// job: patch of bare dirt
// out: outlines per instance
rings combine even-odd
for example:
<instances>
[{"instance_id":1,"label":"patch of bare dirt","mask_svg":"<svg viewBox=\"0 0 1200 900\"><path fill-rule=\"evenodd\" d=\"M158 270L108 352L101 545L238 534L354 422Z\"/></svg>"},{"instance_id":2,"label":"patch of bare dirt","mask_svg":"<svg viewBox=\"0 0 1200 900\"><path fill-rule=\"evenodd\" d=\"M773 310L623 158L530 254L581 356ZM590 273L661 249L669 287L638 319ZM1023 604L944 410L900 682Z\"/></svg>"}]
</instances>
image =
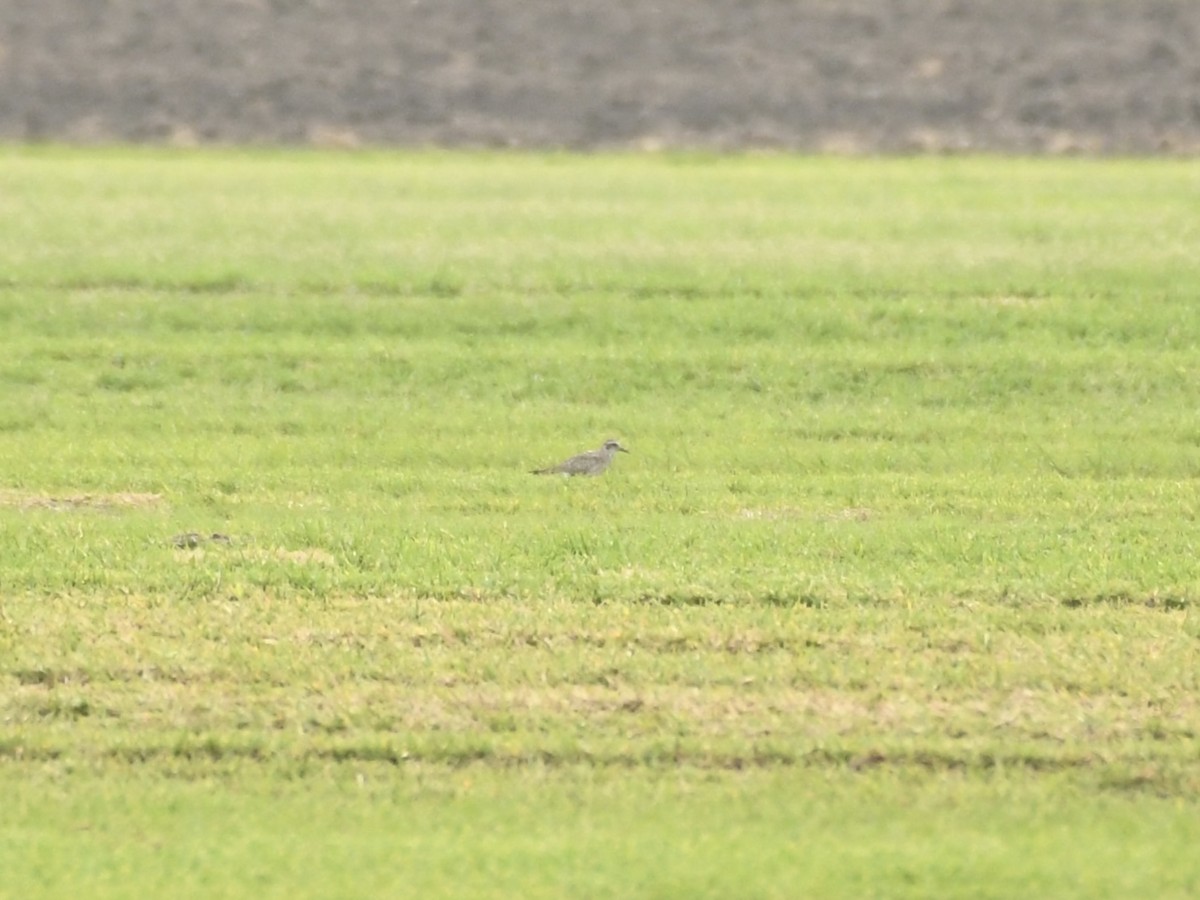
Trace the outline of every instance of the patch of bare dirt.
<instances>
[{"instance_id":1,"label":"patch of bare dirt","mask_svg":"<svg viewBox=\"0 0 1200 900\"><path fill-rule=\"evenodd\" d=\"M163 501L162 495L155 493L123 492L113 493L88 493L68 494L55 496L14 490L0 490L0 506L15 507L21 509L43 509L60 510L137 508L157 505Z\"/></svg>"},{"instance_id":2,"label":"patch of bare dirt","mask_svg":"<svg viewBox=\"0 0 1200 900\"><path fill-rule=\"evenodd\" d=\"M0 140L305 143L350 148L365 144L595 147L775 147L848 153L978 151L1070 153L1193 153L1200 150L1200 4L1184 0L663 0L526 0L362 0L348 4L322 0L15 0L0 5Z\"/></svg>"},{"instance_id":3,"label":"patch of bare dirt","mask_svg":"<svg viewBox=\"0 0 1200 900\"><path fill-rule=\"evenodd\" d=\"M239 551L241 558L262 561L275 561L298 565L336 566L337 561L333 554L321 548L310 547L295 549L280 547L273 548L243 547ZM176 549L176 558L183 560L192 560L203 559L207 554L207 548L218 549L235 545L234 540L227 535L219 534L208 535L196 533L186 533L172 538L172 542Z\"/></svg>"},{"instance_id":4,"label":"patch of bare dirt","mask_svg":"<svg viewBox=\"0 0 1200 900\"><path fill-rule=\"evenodd\" d=\"M277 548L269 554L274 559L299 565L310 565L331 566L336 565L336 558L326 550L319 548L307 548L295 549Z\"/></svg>"},{"instance_id":5,"label":"patch of bare dirt","mask_svg":"<svg viewBox=\"0 0 1200 900\"><path fill-rule=\"evenodd\" d=\"M737 514L737 518L752 520L766 520L770 521L808 519L823 521L868 521L874 517L874 511L865 507L850 507L824 513L816 513L793 507L751 508L740 509Z\"/></svg>"}]
</instances>

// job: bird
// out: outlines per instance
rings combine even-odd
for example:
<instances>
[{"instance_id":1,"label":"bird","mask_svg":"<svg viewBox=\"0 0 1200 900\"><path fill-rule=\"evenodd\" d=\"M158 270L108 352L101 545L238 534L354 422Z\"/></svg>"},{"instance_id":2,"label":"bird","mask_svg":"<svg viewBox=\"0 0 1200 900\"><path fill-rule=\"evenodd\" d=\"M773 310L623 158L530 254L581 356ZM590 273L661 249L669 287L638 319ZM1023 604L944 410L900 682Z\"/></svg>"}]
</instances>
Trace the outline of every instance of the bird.
<instances>
[{"instance_id":1,"label":"bird","mask_svg":"<svg viewBox=\"0 0 1200 900\"><path fill-rule=\"evenodd\" d=\"M598 449L584 452L574 456L556 465L545 468L533 470L531 474L563 474L571 476L581 475L598 476L608 469L617 452L630 453L617 440L609 439Z\"/></svg>"}]
</instances>

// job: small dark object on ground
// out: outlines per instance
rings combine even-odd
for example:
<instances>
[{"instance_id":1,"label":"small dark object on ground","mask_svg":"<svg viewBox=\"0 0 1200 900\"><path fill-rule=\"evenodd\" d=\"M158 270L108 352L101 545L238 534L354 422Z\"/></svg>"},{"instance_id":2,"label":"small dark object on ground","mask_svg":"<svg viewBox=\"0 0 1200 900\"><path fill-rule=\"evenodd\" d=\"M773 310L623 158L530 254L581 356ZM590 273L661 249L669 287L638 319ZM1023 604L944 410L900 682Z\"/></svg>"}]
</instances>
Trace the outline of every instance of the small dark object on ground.
<instances>
[{"instance_id":1,"label":"small dark object on ground","mask_svg":"<svg viewBox=\"0 0 1200 900\"><path fill-rule=\"evenodd\" d=\"M194 548L205 542L231 543L231 537L225 534L214 532L207 535L195 532L188 532L174 535L170 540L177 548L188 549Z\"/></svg>"}]
</instances>

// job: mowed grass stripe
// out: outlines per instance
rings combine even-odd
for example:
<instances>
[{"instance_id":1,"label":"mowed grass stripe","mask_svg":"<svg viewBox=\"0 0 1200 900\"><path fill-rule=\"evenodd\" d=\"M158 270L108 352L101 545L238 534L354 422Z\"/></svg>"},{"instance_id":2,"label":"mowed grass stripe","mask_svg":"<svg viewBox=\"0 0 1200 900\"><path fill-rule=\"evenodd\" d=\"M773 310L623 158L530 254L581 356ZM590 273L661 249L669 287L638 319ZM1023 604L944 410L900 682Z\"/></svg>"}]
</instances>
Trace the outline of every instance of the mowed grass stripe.
<instances>
[{"instance_id":1,"label":"mowed grass stripe","mask_svg":"<svg viewBox=\"0 0 1200 900\"><path fill-rule=\"evenodd\" d=\"M913 766L938 770L1013 768L1078 771L1091 782L1195 790L1196 673L1176 668L1194 649L1195 634L1184 613L1125 606L1004 608L981 606L804 609L557 603L349 598L283 602L262 597L189 603L141 598L6 602L9 618L25 623L10 645L11 687L2 714L14 729L4 755L83 766L161 760L162 764L222 768L246 756L284 772L318 759L516 764L675 765L739 769L763 766ZM86 645L62 647L70 633L91 636ZM53 666L44 662L54 645L67 650Z\"/></svg>"}]
</instances>

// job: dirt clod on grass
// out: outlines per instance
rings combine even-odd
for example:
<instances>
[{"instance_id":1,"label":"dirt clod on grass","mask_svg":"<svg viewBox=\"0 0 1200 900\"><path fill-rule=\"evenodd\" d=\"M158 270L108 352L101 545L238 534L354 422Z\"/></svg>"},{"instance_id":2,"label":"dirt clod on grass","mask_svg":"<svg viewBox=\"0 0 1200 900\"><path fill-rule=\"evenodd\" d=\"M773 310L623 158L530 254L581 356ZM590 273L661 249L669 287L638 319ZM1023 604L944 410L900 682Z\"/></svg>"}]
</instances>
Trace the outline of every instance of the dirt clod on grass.
<instances>
[{"instance_id":1,"label":"dirt clod on grass","mask_svg":"<svg viewBox=\"0 0 1200 900\"><path fill-rule=\"evenodd\" d=\"M228 535L216 532L209 534L204 534L196 532L187 532L173 536L170 541L179 549L190 549L195 548L206 542L212 542L230 544L232 539Z\"/></svg>"}]
</instances>

